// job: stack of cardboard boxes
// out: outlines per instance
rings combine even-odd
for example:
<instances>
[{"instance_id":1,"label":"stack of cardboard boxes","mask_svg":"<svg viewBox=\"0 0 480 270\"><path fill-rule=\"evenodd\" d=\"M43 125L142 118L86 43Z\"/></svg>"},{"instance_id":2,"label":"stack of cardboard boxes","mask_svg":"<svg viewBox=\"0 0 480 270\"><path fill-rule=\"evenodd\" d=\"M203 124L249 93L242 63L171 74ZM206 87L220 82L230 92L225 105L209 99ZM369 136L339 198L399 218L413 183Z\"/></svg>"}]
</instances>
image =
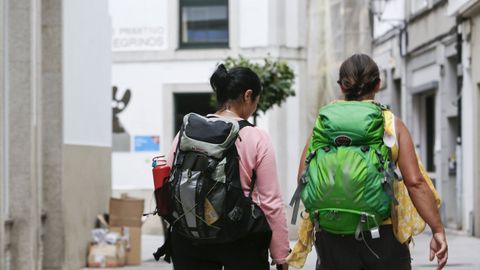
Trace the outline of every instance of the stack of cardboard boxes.
<instances>
[{"instance_id":1,"label":"stack of cardboard boxes","mask_svg":"<svg viewBox=\"0 0 480 270\"><path fill-rule=\"evenodd\" d=\"M89 267L117 267L127 265L141 265L141 233L142 219L144 207L144 200L132 198L125 195L120 198L111 198L109 208L109 217L108 228L109 232L117 233L123 240L118 242L114 245L92 244L89 251L88 264Z\"/></svg>"},{"instance_id":2,"label":"stack of cardboard boxes","mask_svg":"<svg viewBox=\"0 0 480 270\"><path fill-rule=\"evenodd\" d=\"M109 216L109 225L110 231L119 233L123 236L128 237L129 248L127 248L126 265L137 265L141 264L141 233L142 219L144 208L144 199L138 199L130 198L123 195L121 199L113 198L110 199Z\"/></svg>"}]
</instances>

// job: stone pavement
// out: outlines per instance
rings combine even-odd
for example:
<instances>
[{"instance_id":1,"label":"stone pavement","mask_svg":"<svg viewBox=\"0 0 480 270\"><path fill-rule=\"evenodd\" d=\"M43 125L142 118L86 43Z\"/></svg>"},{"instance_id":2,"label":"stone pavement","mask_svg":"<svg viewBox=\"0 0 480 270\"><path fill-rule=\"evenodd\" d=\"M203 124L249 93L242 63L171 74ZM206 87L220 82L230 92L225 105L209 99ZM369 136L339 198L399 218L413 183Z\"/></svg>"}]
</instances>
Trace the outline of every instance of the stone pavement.
<instances>
[{"instance_id":1,"label":"stone pavement","mask_svg":"<svg viewBox=\"0 0 480 270\"><path fill-rule=\"evenodd\" d=\"M464 233L457 231L447 230L447 240L449 247L449 258L446 269L463 270L480 270L480 238L468 237ZM414 270L420 270L435 269L436 261L432 262L428 261L429 251L429 245L431 237L431 232L426 230L426 232L414 238L415 245L411 249L413 259L412 264Z\"/></svg>"},{"instance_id":2,"label":"stone pavement","mask_svg":"<svg viewBox=\"0 0 480 270\"><path fill-rule=\"evenodd\" d=\"M446 269L457 270L480 270L480 238L469 237L461 232L455 231L447 231L447 239L449 246L449 260ZM153 260L152 254L163 241L163 237L159 236L144 235L142 238L142 256L143 262L141 266L129 267L124 267L125 270L172 270L172 265L163 261L157 262ZM411 248L413 270L430 270L435 269L436 263L428 261L429 248L429 244L431 233L427 231L413 239L415 243ZM316 254L313 250L308 257L306 265L303 269L315 269ZM292 247L295 242L291 242ZM273 266L271 269L275 269Z\"/></svg>"}]
</instances>

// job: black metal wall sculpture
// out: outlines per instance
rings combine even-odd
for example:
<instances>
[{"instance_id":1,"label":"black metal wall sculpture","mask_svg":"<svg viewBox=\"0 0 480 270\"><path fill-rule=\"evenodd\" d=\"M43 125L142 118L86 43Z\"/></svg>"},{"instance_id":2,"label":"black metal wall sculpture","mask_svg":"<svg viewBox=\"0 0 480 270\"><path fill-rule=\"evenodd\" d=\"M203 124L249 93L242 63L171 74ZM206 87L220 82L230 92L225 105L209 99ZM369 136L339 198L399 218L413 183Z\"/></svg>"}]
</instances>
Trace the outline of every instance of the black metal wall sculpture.
<instances>
[{"instance_id":1,"label":"black metal wall sculpture","mask_svg":"<svg viewBox=\"0 0 480 270\"><path fill-rule=\"evenodd\" d=\"M128 88L120 99L117 98L118 87L114 86L112 88L112 127L113 133L126 133L126 132L118 117L118 114L125 110L127 107L130 101L131 97L131 92Z\"/></svg>"},{"instance_id":2,"label":"black metal wall sculpture","mask_svg":"<svg viewBox=\"0 0 480 270\"><path fill-rule=\"evenodd\" d=\"M128 88L126 90L121 98L117 98L117 94L118 90L117 86L113 86L112 89L112 142L112 150L120 152L129 152L131 148L130 136L121 123L118 115L126 109L129 104L131 97L131 92Z\"/></svg>"}]
</instances>

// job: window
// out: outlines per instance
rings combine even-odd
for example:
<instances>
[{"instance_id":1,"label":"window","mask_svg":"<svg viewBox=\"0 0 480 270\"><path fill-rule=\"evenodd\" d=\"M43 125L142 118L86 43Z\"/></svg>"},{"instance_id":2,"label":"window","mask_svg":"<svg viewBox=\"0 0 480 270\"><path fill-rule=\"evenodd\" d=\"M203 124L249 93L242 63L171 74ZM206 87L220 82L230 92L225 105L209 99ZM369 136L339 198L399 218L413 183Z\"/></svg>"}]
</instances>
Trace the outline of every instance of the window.
<instances>
[{"instance_id":1,"label":"window","mask_svg":"<svg viewBox=\"0 0 480 270\"><path fill-rule=\"evenodd\" d=\"M423 10L428 7L428 0L411 0L411 13L414 14L419 12Z\"/></svg>"},{"instance_id":2,"label":"window","mask_svg":"<svg viewBox=\"0 0 480 270\"><path fill-rule=\"evenodd\" d=\"M228 47L229 36L228 9L228 0L180 0L180 48L223 48Z\"/></svg>"}]
</instances>

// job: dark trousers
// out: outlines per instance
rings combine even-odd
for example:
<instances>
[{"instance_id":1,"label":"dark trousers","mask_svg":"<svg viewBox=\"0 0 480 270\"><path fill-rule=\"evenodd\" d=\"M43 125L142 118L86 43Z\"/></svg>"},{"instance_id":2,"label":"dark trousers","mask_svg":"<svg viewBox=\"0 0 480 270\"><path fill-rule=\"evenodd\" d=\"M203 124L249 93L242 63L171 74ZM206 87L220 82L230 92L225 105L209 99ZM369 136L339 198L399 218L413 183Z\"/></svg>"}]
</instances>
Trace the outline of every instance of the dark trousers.
<instances>
[{"instance_id":1,"label":"dark trousers","mask_svg":"<svg viewBox=\"0 0 480 270\"><path fill-rule=\"evenodd\" d=\"M408 245L399 243L394 236L392 225L384 225L380 227L380 238L372 239L369 232L364 232L365 240L370 247L379 257L379 259L372 253L363 241L357 241L353 235L337 235L322 231L316 233L315 246L317 250L318 257L316 270L411 270L411 259Z\"/></svg>"},{"instance_id":2,"label":"dark trousers","mask_svg":"<svg viewBox=\"0 0 480 270\"><path fill-rule=\"evenodd\" d=\"M175 270L244 270L269 270L268 252L269 244L262 235L257 234L248 236L242 239L233 242L221 244L196 244L172 231L171 239L172 251L172 257L173 265Z\"/></svg>"}]
</instances>

